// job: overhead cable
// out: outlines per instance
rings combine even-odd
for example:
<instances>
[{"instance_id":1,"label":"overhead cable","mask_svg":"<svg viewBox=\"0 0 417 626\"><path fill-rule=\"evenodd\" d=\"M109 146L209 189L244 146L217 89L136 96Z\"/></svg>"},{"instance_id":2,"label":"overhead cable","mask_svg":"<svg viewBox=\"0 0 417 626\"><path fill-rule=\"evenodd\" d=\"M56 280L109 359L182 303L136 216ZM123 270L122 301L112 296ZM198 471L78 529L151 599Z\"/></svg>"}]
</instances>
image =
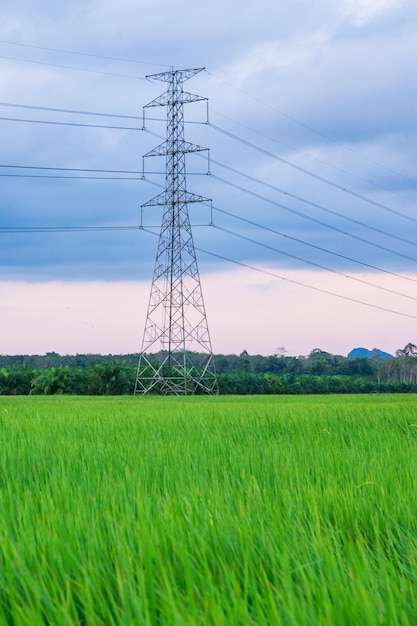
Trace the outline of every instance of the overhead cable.
<instances>
[{"instance_id":1,"label":"overhead cable","mask_svg":"<svg viewBox=\"0 0 417 626\"><path fill-rule=\"evenodd\" d=\"M305 153L298 149L282 142L273 137L262 132L230 118L216 111L216 114L236 124L269 140L299 153L340 172L345 173L361 181L410 201L416 202L400 193L389 189L381 185L357 175L345 169L323 160ZM52 107L5 102L0 102L0 106L4 107L22 109L45 111L62 113L103 117L138 120L143 120L143 116L130 115L113 113L78 110L65 108ZM147 117L147 121L151 121L166 122L165 118ZM206 121L202 122L191 120L183 120L187 124L206 124ZM8 118L12 121L22 121L18 118ZM404 175L397 173L403 177Z\"/></svg>"},{"instance_id":2,"label":"overhead cable","mask_svg":"<svg viewBox=\"0 0 417 626\"><path fill-rule=\"evenodd\" d=\"M404 238L356 219L323 206L323 205L311 201L298 195L275 186L260 179L243 172L210 158L210 163L214 164L243 177L248 180L256 183L291 198L320 210L329 214L366 228L402 242L417 247L417 241Z\"/></svg>"},{"instance_id":3,"label":"overhead cable","mask_svg":"<svg viewBox=\"0 0 417 626\"><path fill-rule=\"evenodd\" d=\"M281 232L269 227L230 212L212 205L212 210L228 216L271 233L278 235L284 238L309 247L314 249L348 261L353 262L367 268L402 279L416 283L417 283L417 280L405 275L400 274L359 260L327 249L312 243Z\"/></svg>"},{"instance_id":4,"label":"overhead cable","mask_svg":"<svg viewBox=\"0 0 417 626\"><path fill-rule=\"evenodd\" d=\"M106 125L90 124L86 123L70 122L66 122L50 120L41 120L22 118L0 117L0 121L10 121L15 122L34 123L41 124L58 126L79 127L122 130L130 130L139 131L144 130L139 127L138 128L130 126L128 127L122 126Z\"/></svg>"},{"instance_id":5,"label":"overhead cable","mask_svg":"<svg viewBox=\"0 0 417 626\"><path fill-rule=\"evenodd\" d=\"M247 130L288 149L310 159L344 174L346 174L362 182L384 191L402 198L415 204L416 200L404 195L396 190L391 189L373 181L365 178L353 172L328 161L319 158L291 145L285 143L270 134L268 134L222 114L217 111L213 111L219 116ZM399 176L414 183L415 181L398 172L394 172ZM381 164L381 167L388 169L387 167Z\"/></svg>"},{"instance_id":6,"label":"overhead cable","mask_svg":"<svg viewBox=\"0 0 417 626\"><path fill-rule=\"evenodd\" d=\"M371 246L412 261L417 263L417 259L408 255L381 245L359 236L322 221L315 218L299 212L287 206L268 198L225 179L223 179L211 173L210 176L219 181L227 185L242 191L247 194L267 202L293 214L297 215L312 222L320 225L339 233Z\"/></svg>"},{"instance_id":7,"label":"overhead cable","mask_svg":"<svg viewBox=\"0 0 417 626\"><path fill-rule=\"evenodd\" d=\"M194 247L197 251L236 265L248 269L264 274L289 283L293 284L321 293L368 307L386 312L408 318L417 320L417 316L412 315L401 312L346 296L305 283L286 277L277 274L273 272L244 263L206 250L198 247ZM143 228L142 231L158 236L155 232Z\"/></svg>"},{"instance_id":8,"label":"overhead cable","mask_svg":"<svg viewBox=\"0 0 417 626\"><path fill-rule=\"evenodd\" d=\"M345 186L338 184L303 167L289 161L238 136L225 129L214 125L210 122L207 122L208 126L240 143L249 147L292 168L313 178L345 193L370 204L414 223L417 223L417 219L411 216L404 214L354 191Z\"/></svg>"},{"instance_id":9,"label":"overhead cable","mask_svg":"<svg viewBox=\"0 0 417 626\"><path fill-rule=\"evenodd\" d=\"M302 262L309 265L328 272L336 274L344 278L355 281L392 294L416 301L417 301L416 297L393 290L360 278L325 266L316 262L308 260L299 256L279 249L264 243L258 241L252 238L213 224L214 228L227 234L277 253Z\"/></svg>"},{"instance_id":10,"label":"overhead cable","mask_svg":"<svg viewBox=\"0 0 417 626\"><path fill-rule=\"evenodd\" d=\"M383 164L378 161L367 156L362 153L305 123L279 109L274 105L267 103L258 97L215 75L205 69L206 73L253 100L295 123L334 144L360 157L365 160L374 164L412 183L416 183L417 181L408 177L401 173Z\"/></svg>"},{"instance_id":11,"label":"overhead cable","mask_svg":"<svg viewBox=\"0 0 417 626\"><path fill-rule=\"evenodd\" d=\"M10 56L6 55L0 55L0 59L10 60L20 62L34 64L51 67L70 70L85 72L116 77L119 77L140 80L146 80L145 77L136 76L104 71L99 70L95 70L87 68L76 67L48 62L36 61L32 59L24 59Z\"/></svg>"},{"instance_id":12,"label":"overhead cable","mask_svg":"<svg viewBox=\"0 0 417 626\"><path fill-rule=\"evenodd\" d=\"M0 44L5 44L27 48L36 49L80 56L119 61L128 63L164 67L168 67L168 64L164 64L152 62L148 62L112 56L95 54L91 53L49 47L6 40L0 40Z\"/></svg>"}]
</instances>

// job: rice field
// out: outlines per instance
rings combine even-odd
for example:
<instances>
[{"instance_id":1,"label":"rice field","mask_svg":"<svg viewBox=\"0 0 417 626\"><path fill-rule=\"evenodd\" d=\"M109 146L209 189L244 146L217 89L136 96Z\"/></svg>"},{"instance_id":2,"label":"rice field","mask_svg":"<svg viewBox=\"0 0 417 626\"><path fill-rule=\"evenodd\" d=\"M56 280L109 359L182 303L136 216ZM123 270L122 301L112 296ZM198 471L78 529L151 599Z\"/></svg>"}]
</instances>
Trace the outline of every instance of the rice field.
<instances>
[{"instance_id":1,"label":"rice field","mask_svg":"<svg viewBox=\"0 0 417 626\"><path fill-rule=\"evenodd\" d=\"M325 626L416 625L417 619L417 399L415 395L369 396L282 396L165 398L151 397L0 397L0 626L227 625Z\"/></svg>"}]
</instances>

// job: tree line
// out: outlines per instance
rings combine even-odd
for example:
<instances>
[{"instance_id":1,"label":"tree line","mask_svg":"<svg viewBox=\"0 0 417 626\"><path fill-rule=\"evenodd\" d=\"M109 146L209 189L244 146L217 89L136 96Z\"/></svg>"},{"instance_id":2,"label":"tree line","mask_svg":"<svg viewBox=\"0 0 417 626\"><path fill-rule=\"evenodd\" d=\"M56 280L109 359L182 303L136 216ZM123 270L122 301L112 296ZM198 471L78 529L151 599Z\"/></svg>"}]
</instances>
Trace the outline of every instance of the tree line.
<instances>
[{"instance_id":1,"label":"tree line","mask_svg":"<svg viewBox=\"0 0 417 626\"><path fill-rule=\"evenodd\" d=\"M334 355L316 348L307 356L287 356L281 353L268 356L250 355L244 350L240 355L215 355L215 361L220 394L315 394L338 393L411 392L417 392L417 346L408 343L405 349L397 350L395 358L352 358ZM62 356L53 351L42 355L0 355L0 395L59 394L92 395L121 395L133 393L137 371L138 354L116 355L79 354ZM197 368L204 355L193 354L193 361ZM154 354L155 361L161 357Z\"/></svg>"}]
</instances>

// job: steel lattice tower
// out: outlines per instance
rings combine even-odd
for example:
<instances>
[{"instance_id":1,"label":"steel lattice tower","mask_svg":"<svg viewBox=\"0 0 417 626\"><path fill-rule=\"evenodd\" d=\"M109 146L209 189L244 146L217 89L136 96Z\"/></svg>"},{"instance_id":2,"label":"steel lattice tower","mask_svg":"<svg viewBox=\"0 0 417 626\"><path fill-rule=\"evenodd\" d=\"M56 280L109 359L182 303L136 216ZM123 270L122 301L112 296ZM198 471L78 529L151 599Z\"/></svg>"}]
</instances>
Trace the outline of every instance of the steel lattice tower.
<instances>
[{"instance_id":1,"label":"steel lattice tower","mask_svg":"<svg viewBox=\"0 0 417 626\"><path fill-rule=\"evenodd\" d=\"M166 395L218 394L218 389L212 350L188 210L188 204L208 200L186 190L185 154L207 149L184 141L184 104L207 99L183 91L183 83L204 69L171 70L147 77L168 83L167 91L144 107L167 106L167 140L143 156L166 156L165 190L142 206L164 206L164 208L141 352L138 365L135 394L158 393Z\"/></svg>"}]
</instances>

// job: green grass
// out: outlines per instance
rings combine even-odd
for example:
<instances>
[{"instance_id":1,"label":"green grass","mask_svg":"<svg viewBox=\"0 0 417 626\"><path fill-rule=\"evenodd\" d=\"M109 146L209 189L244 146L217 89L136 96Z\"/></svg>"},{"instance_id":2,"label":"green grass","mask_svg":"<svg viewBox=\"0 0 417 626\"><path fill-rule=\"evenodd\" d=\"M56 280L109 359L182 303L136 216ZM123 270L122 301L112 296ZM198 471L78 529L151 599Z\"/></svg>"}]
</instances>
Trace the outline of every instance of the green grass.
<instances>
[{"instance_id":1,"label":"green grass","mask_svg":"<svg viewBox=\"0 0 417 626\"><path fill-rule=\"evenodd\" d=\"M319 626L416 625L417 617L417 399L415 395L382 396L152 398L0 397L0 626L71 625L248 625Z\"/></svg>"}]
</instances>

